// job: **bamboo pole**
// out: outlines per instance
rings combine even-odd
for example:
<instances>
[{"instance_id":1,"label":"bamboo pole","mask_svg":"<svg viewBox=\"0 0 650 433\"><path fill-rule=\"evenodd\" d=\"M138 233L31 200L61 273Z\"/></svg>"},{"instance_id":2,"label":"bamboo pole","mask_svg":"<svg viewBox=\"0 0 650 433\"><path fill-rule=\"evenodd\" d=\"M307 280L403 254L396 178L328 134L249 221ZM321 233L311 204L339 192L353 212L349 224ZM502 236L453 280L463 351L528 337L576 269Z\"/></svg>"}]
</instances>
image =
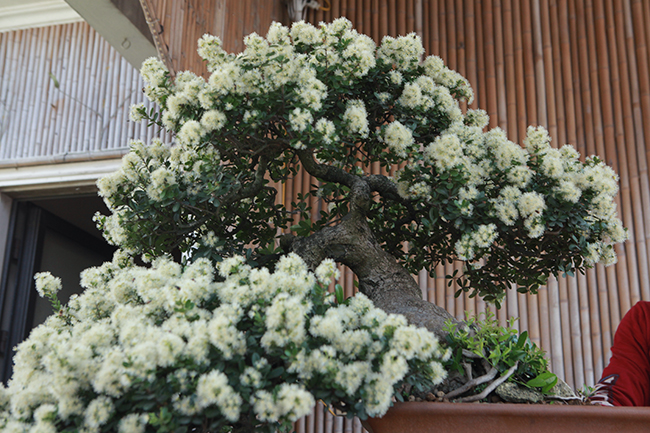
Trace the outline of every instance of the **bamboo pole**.
<instances>
[{"instance_id":1,"label":"bamboo pole","mask_svg":"<svg viewBox=\"0 0 650 433\"><path fill-rule=\"evenodd\" d=\"M552 371L556 373L561 378L566 379L566 374L564 368L564 353L562 341L562 326L560 308L559 287L557 279L552 277L548 280L547 287L549 294L549 308L551 317L550 322L551 345L549 351Z\"/></svg>"},{"instance_id":2,"label":"bamboo pole","mask_svg":"<svg viewBox=\"0 0 650 433\"><path fill-rule=\"evenodd\" d=\"M625 142L634 144L634 132L630 83L628 72L630 68L625 47L624 33L625 25L622 4L618 3L615 10L611 10L612 5L608 5L608 12L612 13L613 22L611 25L616 36L616 55L618 67L616 74L619 78L612 83L617 84L619 91L614 93L616 107L617 151L621 157L620 164L621 189L620 194L623 205L622 212L625 226L635 229L630 231L629 253L627 262L631 289L630 297L632 305L639 301L641 297L642 284L646 286L645 291L650 293L648 278L647 265L640 269L637 262L648 263L644 242L645 238L642 215L636 215L635 208L632 203L641 203L640 190L638 183L638 169L636 161L634 148L630 149ZM639 271L645 276L646 280L639 278Z\"/></svg>"},{"instance_id":3,"label":"bamboo pole","mask_svg":"<svg viewBox=\"0 0 650 433\"><path fill-rule=\"evenodd\" d=\"M532 14L530 2L518 2L517 3L520 7L520 19L522 23L522 42L525 86L526 98L526 127L528 123L537 124L539 123L537 112L536 98L535 71L535 46L533 42L533 30L531 14Z\"/></svg>"},{"instance_id":4,"label":"bamboo pole","mask_svg":"<svg viewBox=\"0 0 650 433\"><path fill-rule=\"evenodd\" d=\"M91 97L96 101L100 112L104 110L105 98L104 99L105 81L103 80L107 72L105 67L98 67L91 76L92 81L99 84L94 85ZM100 136L102 121L101 116L93 116L91 124L90 140L92 143L94 149L101 149L101 134ZM102 65L106 64L107 54L108 49L103 41L98 36L95 43L96 61L98 65Z\"/></svg>"},{"instance_id":5,"label":"bamboo pole","mask_svg":"<svg viewBox=\"0 0 650 433\"><path fill-rule=\"evenodd\" d=\"M476 86L478 85L477 70L478 69L476 48L477 44L476 37L476 19L474 3L471 0L466 3L463 11L463 15L465 20L464 25L464 38L463 42L465 47L465 72L467 78L476 93ZM475 95L474 101L470 107L475 109L478 108L478 95Z\"/></svg>"},{"instance_id":6,"label":"bamboo pole","mask_svg":"<svg viewBox=\"0 0 650 433\"><path fill-rule=\"evenodd\" d=\"M65 107L68 103L59 88L55 90L56 103L55 104L57 115L55 126L55 140L53 143L53 148L59 151L64 147L62 147L64 132L64 126L63 122L65 110ZM68 44L64 42L70 39L73 26L71 25L65 27L65 32L60 43L59 57L57 60L57 66L54 74L59 82L61 83L68 78L65 72L69 66L68 63L69 55Z\"/></svg>"},{"instance_id":7,"label":"bamboo pole","mask_svg":"<svg viewBox=\"0 0 650 433\"><path fill-rule=\"evenodd\" d=\"M451 69L458 70L458 56L456 30L455 7L455 2L451 0L446 0L445 5L444 21L446 45L448 47L445 61Z\"/></svg>"},{"instance_id":8,"label":"bamboo pole","mask_svg":"<svg viewBox=\"0 0 650 433\"><path fill-rule=\"evenodd\" d=\"M377 41L380 43L383 36L389 34L389 10L387 2L383 1L379 3L379 32Z\"/></svg>"},{"instance_id":9,"label":"bamboo pole","mask_svg":"<svg viewBox=\"0 0 650 433\"><path fill-rule=\"evenodd\" d=\"M74 23L71 27L71 39L66 48L67 53L66 70L64 74L65 78L61 83L62 90L61 95L65 100L62 121L62 133L59 135L61 140L59 149L66 153L73 151L71 144L72 120L75 116L78 108L78 103L64 93L70 94L75 97L77 96L75 91L77 71L77 53L75 46L78 40L78 34L79 28Z\"/></svg>"},{"instance_id":10,"label":"bamboo pole","mask_svg":"<svg viewBox=\"0 0 650 433\"><path fill-rule=\"evenodd\" d=\"M536 123L547 126L548 127L547 113L546 109L545 96L546 83L544 65L544 58L541 22L539 0L532 1L531 21L533 50L533 60L535 75L535 80L533 87L536 92L536 109L537 116Z\"/></svg>"},{"instance_id":11,"label":"bamboo pole","mask_svg":"<svg viewBox=\"0 0 650 433\"><path fill-rule=\"evenodd\" d=\"M591 347L590 340L586 337L590 335L589 322L583 314L583 308L588 308L586 302L586 290L580 287L581 278L571 277L568 283L570 302L572 337L572 351L574 362L574 386L581 387L584 383L593 384L593 363L591 359ZM575 22L570 21L569 16L576 16L569 13L569 6L562 0L556 12L560 30L560 46L562 62L562 93L558 92L558 101L564 101L564 117L567 124L561 129L566 131L566 138L568 142L575 143L577 139L576 132L577 127L576 116L577 107L574 101L573 72L573 67L577 62L575 58L575 50L571 50L571 41L577 38L570 33L576 28Z\"/></svg>"},{"instance_id":12,"label":"bamboo pole","mask_svg":"<svg viewBox=\"0 0 650 433\"><path fill-rule=\"evenodd\" d=\"M527 96L525 68L526 55L524 49L524 33L521 16L522 15L521 4L519 0L513 0L512 5L512 22L514 26L514 49L513 53L514 61L514 80L516 88L516 128L514 128L518 133L512 140L520 142L527 128L528 119L527 106ZM520 299L525 296L528 307L527 323L521 325L525 329L532 328L532 333L539 334L539 342L533 336L532 340L537 343L550 354L551 350L551 344L549 318L548 291L545 285L539 289L537 295L522 295ZM536 325L539 330L534 329ZM539 306L536 304L539 299Z\"/></svg>"},{"instance_id":13,"label":"bamboo pole","mask_svg":"<svg viewBox=\"0 0 650 433\"><path fill-rule=\"evenodd\" d=\"M604 367L604 361L603 344L611 345L611 341L606 337L610 334L609 325L609 313L606 303L603 307L601 300L600 288L602 287L606 290L605 282L600 280L596 270L592 269L587 271L586 281L581 284L582 288L586 284L587 293L581 292L581 302L586 295L588 299L588 319L591 332L590 336L593 370L593 377L586 375L588 385L590 385L600 377ZM589 18L583 1L579 0L575 6L575 14L578 18L576 29L577 54L578 60L573 62L578 71L580 79L580 91L578 95L580 103L575 106L582 108L583 129L585 138L582 146L578 145L577 149L583 155L586 151L591 154L595 152L593 128L594 130L593 107L590 77L588 68L590 52L587 42L587 22ZM607 320L601 320L604 314Z\"/></svg>"},{"instance_id":14,"label":"bamboo pole","mask_svg":"<svg viewBox=\"0 0 650 433\"><path fill-rule=\"evenodd\" d=\"M424 6L425 0L414 0L414 30L417 35L419 35L423 42L423 44L426 44L424 20ZM428 50L426 53L429 54Z\"/></svg>"},{"instance_id":15,"label":"bamboo pole","mask_svg":"<svg viewBox=\"0 0 650 433\"><path fill-rule=\"evenodd\" d=\"M593 386L595 382L594 360L592 346L592 334L590 316L590 306L587 288L587 279L586 275L581 274L577 276L579 318L581 329L580 336L580 340L582 344L582 362L583 380L576 383L579 388L583 384Z\"/></svg>"},{"instance_id":16,"label":"bamboo pole","mask_svg":"<svg viewBox=\"0 0 650 433\"><path fill-rule=\"evenodd\" d=\"M26 139L33 142L39 154L43 155L43 143L39 136L42 126L42 113L44 109L42 102L43 100L43 85L46 79L43 68L45 51L47 44L46 37L48 28L38 28L32 36L33 44L33 62L31 67L33 76L32 80L36 83L33 87L33 95L29 100L28 116L32 117L37 122L32 122L29 126L29 131L27 132Z\"/></svg>"},{"instance_id":17,"label":"bamboo pole","mask_svg":"<svg viewBox=\"0 0 650 433\"><path fill-rule=\"evenodd\" d=\"M638 154L637 149L643 147L643 125L640 95L640 84L637 72L638 68L636 55L631 7L628 1L619 6L619 10L617 14L618 39L621 46L622 56L627 58L627 69L623 70L623 64L619 61L619 68L621 68L621 75L625 74L628 84L625 88L626 94L622 95L628 99L624 106L626 145L631 174L631 191L633 207L636 236L636 250L638 261L637 269L639 274L640 294L640 299L650 299L650 276L648 269L647 231L650 227L646 223L647 217L642 210L650 208L650 191L648 191L647 172L647 166L643 153ZM642 174L647 174L644 183Z\"/></svg>"},{"instance_id":18,"label":"bamboo pole","mask_svg":"<svg viewBox=\"0 0 650 433\"><path fill-rule=\"evenodd\" d=\"M638 84L638 88L635 94L638 100L635 110L636 144L636 156L639 166L639 178L644 212L643 216L645 235L646 256L650 258L650 210L650 186L648 176L648 166L644 143L650 142L650 129L643 123L650 115L650 86L648 62L647 58L648 52L648 46L645 36L650 36L647 31L646 24L650 21L644 20L643 4L639 1L633 1L630 7L626 2L626 17L627 27L634 34L632 40L628 42L628 50L634 49L636 67L631 69L634 79ZM650 301L650 295L642 290L642 299ZM645 9L650 12L650 7Z\"/></svg>"},{"instance_id":19,"label":"bamboo pole","mask_svg":"<svg viewBox=\"0 0 650 433\"><path fill-rule=\"evenodd\" d=\"M646 119L650 116L650 78L648 62L647 58L650 50L650 30L647 25L650 25L650 5L638 0L632 0L633 17L635 34L635 44L637 52L638 65L639 69L638 74L640 82L640 86L641 106L643 114L643 118ZM644 140L645 146L639 150L640 157L645 163L641 168L646 170L644 176L647 180L647 162L650 158L650 146L646 145L650 142L650 127L644 127ZM650 215L648 215L646 226L650 226ZM646 243L650 246L650 242Z\"/></svg>"},{"instance_id":20,"label":"bamboo pole","mask_svg":"<svg viewBox=\"0 0 650 433\"><path fill-rule=\"evenodd\" d=\"M406 24L406 16L407 0L396 0L396 6L393 10L395 11L394 15L395 19L394 25L393 36L403 35L406 34L407 29ZM388 1L394 1L390 0Z\"/></svg>"},{"instance_id":21,"label":"bamboo pole","mask_svg":"<svg viewBox=\"0 0 650 433\"><path fill-rule=\"evenodd\" d=\"M30 36L33 32L33 30L27 29L21 31L21 35L20 52L31 52L29 45L34 40ZM28 80L20 80L17 84L19 88L17 95L21 95L28 104L32 93L32 86L27 85ZM21 122L14 122L15 125L12 129L14 140L18 140L23 141L25 136L25 129L28 124ZM16 62L19 69L27 72L29 78L30 63L34 59L25 57L19 55ZM37 156L34 147L34 143L27 142L23 144L27 152L27 156ZM20 115L21 104L16 103L14 111L18 115Z\"/></svg>"},{"instance_id":22,"label":"bamboo pole","mask_svg":"<svg viewBox=\"0 0 650 433\"><path fill-rule=\"evenodd\" d=\"M438 14L435 18L439 32L438 30L439 44L439 55L445 62L445 64L449 66L449 52L448 54L449 45L447 36L446 13L446 4L444 0L440 0L438 3Z\"/></svg>"},{"instance_id":23,"label":"bamboo pole","mask_svg":"<svg viewBox=\"0 0 650 433\"><path fill-rule=\"evenodd\" d=\"M24 98L25 104L21 104L20 110L22 110L26 115L30 102L32 101L33 87L25 84L33 80L33 66L34 60L32 55L27 58L21 57L20 62L21 67L26 73L28 79L21 83L22 90L20 94ZM33 52L34 48L34 29L27 29L23 31L25 51ZM16 130L18 138L22 141L24 141L30 124L25 122L18 122ZM34 142L27 141L25 144L28 150L30 156L37 156L38 154Z\"/></svg>"},{"instance_id":24,"label":"bamboo pole","mask_svg":"<svg viewBox=\"0 0 650 433\"><path fill-rule=\"evenodd\" d=\"M616 160L611 151L607 152L604 148L609 147L604 143L612 143L614 139L613 120L609 70L607 59L607 39L604 8L601 2L595 2L593 10L594 33L597 46L597 69L593 72L597 75L600 90L600 100L598 106L601 110L602 120L603 140L602 149L597 149L606 162L612 165ZM620 321L620 314L630 309L629 292L618 283L617 274L625 270L618 266L607 268L607 274L608 286L618 290L618 297L611 289L610 306L616 305L616 312L611 308L614 330ZM620 249L616 251L620 253Z\"/></svg>"},{"instance_id":25,"label":"bamboo pole","mask_svg":"<svg viewBox=\"0 0 650 433\"><path fill-rule=\"evenodd\" d=\"M98 109L100 99L96 97L97 89L96 83L99 60L99 51L98 47L101 38L97 37L96 33L90 31L91 39L88 45L88 55L90 62L86 70L88 76L86 80L86 85L84 91L87 103ZM94 113L87 111L85 119L84 137L86 142L84 148L88 150L96 148L96 144L93 138L94 136L93 132L97 119Z\"/></svg>"},{"instance_id":26,"label":"bamboo pole","mask_svg":"<svg viewBox=\"0 0 650 433\"><path fill-rule=\"evenodd\" d=\"M430 25L428 26L430 30L429 43L429 51L431 54L440 55L440 48L439 29L437 25L434 24L437 22L439 11L439 4L438 0L432 0L429 2L427 2L429 12L428 17Z\"/></svg>"},{"instance_id":27,"label":"bamboo pole","mask_svg":"<svg viewBox=\"0 0 650 433\"><path fill-rule=\"evenodd\" d=\"M104 51L99 47L105 44L98 34L89 29L91 38L88 44L88 51L87 55L90 62L86 70L88 75L84 92L87 97L88 105L94 107L96 112L101 112L101 101L100 90L97 84L97 72L101 65L101 55ZM96 113L91 110L86 110L86 126L85 130L87 135L87 149L100 149L95 138L99 117ZM142 99L141 94L137 94L138 99ZM134 72L139 75L138 71Z\"/></svg>"},{"instance_id":28,"label":"bamboo pole","mask_svg":"<svg viewBox=\"0 0 650 433\"><path fill-rule=\"evenodd\" d=\"M31 81L36 85L32 85L32 95L28 100L28 104L26 114L34 120L27 125L24 140L33 143L39 154L43 154L42 140L39 138L42 122L41 118L43 109L42 99L43 93L43 85L46 80L43 73L43 58L46 47L46 28L42 28L32 30L32 45L33 61L28 72L32 74ZM22 105L25 106L25 101Z\"/></svg>"},{"instance_id":29,"label":"bamboo pole","mask_svg":"<svg viewBox=\"0 0 650 433\"><path fill-rule=\"evenodd\" d=\"M398 30L397 32L398 24L398 11L396 8L398 0L388 0L388 8L389 12L388 17L388 27L387 34L394 37L397 36Z\"/></svg>"},{"instance_id":30,"label":"bamboo pole","mask_svg":"<svg viewBox=\"0 0 650 433\"><path fill-rule=\"evenodd\" d=\"M596 24L597 14L591 2L587 2L584 7L587 37L592 43L588 44L589 56L589 68L590 86L593 103L593 117L594 143L592 148L587 142L587 150L589 154L598 154L605 159L605 149L604 142L605 138L600 93L600 72L597 39L596 32L600 30ZM609 360L611 343L615 329L620 321L620 312L617 293L615 289L616 267L605 268L601 265L596 268L599 283L598 285L599 303L604 319L601 325L604 351L603 355L605 360Z\"/></svg>"},{"instance_id":31,"label":"bamboo pole","mask_svg":"<svg viewBox=\"0 0 650 433\"><path fill-rule=\"evenodd\" d=\"M595 269L590 269L586 272L589 308L589 315L591 334L591 338L594 374L594 379L597 381L600 377L604 368L603 333L603 326L604 322L602 318L603 315L600 308L598 287L599 283Z\"/></svg>"},{"instance_id":32,"label":"bamboo pole","mask_svg":"<svg viewBox=\"0 0 650 433\"><path fill-rule=\"evenodd\" d=\"M592 329L593 322L589 320L591 315L598 316L597 312L589 311L594 304L590 302L587 286L588 282L587 276L579 275L577 279L581 332L583 368L583 381L577 381L577 385L584 383L590 386L594 386L596 374L600 376L600 371L594 372L594 357L592 340L600 333L597 329ZM574 1L568 4L568 17L565 18L567 11L567 6L563 1L560 25L564 39L563 50L569 49L572 54L572 63L571 74L565 73L565 85L570 79L572 83L575 77L581 77L579 72L574 75L573 71L580 71L579 51L571 48L570 43L566 41L567 35L574 44L578 43L578 25L576 21L576 9ZM577 142L578 149L585 147L584 138L584 127L581 103L574 103L574 98L580 101L581 92L580 85L572 88L572 92L566 92L568 99L568 112L573 114L567 116L567 125L569 142ZM565 22L570 30L568 35L563 25Z\"/></svg>"},{"instance_id":33,"label":"bamboo pole","mask_svg":"<svg viewBox=\"0 0 650 433\"><path fill-rule=\"evenodd\" d=\"M0 72L1 76L5 77L9 76L8 71L8 64L7 60L9 57L7 53L9 44L8 41L10 39L9 35L13 32L0 33L0 59L3 59L0 63ZM4 135L0 137L0 159L8 159L12 154L14 148L11 144L11 142L5 144L3 140ZM7 95L9 87L8 79L0 80L0 100L4 101L7 100ZM8 108L6 105L3 109L2 114L5 115Z\"/></svg>"},{"instance_id":34,"label":"bamboo pole","mask_svg":"<svg viewBox=\"0 0 650 433\"><path fill-rule=\"evenodd\" d=\"M619 173L620 193L616 200L619 207L622 201L623 206L621 217L630 231L630 237L634 239L633 227L630 223L629 203L627 199L629 195L629 178L626 155L619 150L623 144L621 135L616 131L622 131L621 106L620 96L615 90L619 85L619 77L618 70L613 64L608 69L610 76L609 84L612 91L612 108L611 128L612 140L607 140L607 160L612 161L611 165L617 168ZM618 275L617 285L619 290L619 295L622 299L622 314L631 308L634 297L634 292L638 293L637 276L629 275L630 263L637 261L632 247L619 247L619 261L617 265ZM613 11L610 4L605 1L605 14L606 32L608 41L616 41L615 29L612 15ZM613 62L617 57L617 47L613 42L607 45L609 57Z\"/></svg>"},{"instance_id":35,"label":"bamboo pole","mask_svg":"<svg viewBox=\"0 0 650 433\"><path fill-rule=\"evenodd\" d=\"M406 4L405 18L406 22L405 24L409 34L410 33L414 32L421 36L421 33L417 33L417 28L415 14L415 0L408 0Z\"/></svg>"}]
</instances>

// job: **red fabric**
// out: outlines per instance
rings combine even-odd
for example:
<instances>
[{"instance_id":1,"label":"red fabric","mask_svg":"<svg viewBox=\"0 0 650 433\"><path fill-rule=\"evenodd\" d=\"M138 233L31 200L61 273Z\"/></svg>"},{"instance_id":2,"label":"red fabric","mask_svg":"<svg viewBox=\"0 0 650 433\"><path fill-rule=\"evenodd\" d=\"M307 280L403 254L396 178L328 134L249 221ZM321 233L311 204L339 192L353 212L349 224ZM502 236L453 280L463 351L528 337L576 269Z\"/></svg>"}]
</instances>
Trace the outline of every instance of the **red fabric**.
<instances>
[{"instance_id":1,"label":"red fabric","mask_svg":"<svg viewBox=\"0 0 650 433\"><path fill-rule=\"evenodd\" d=\"M609 391L609 402L616 406L650 406L650 302L643 301L636 303L624 317L618 327L615 335L610 362L603 372L601 383L608 379L612 384Z\"/></svg>"}]
</instances>

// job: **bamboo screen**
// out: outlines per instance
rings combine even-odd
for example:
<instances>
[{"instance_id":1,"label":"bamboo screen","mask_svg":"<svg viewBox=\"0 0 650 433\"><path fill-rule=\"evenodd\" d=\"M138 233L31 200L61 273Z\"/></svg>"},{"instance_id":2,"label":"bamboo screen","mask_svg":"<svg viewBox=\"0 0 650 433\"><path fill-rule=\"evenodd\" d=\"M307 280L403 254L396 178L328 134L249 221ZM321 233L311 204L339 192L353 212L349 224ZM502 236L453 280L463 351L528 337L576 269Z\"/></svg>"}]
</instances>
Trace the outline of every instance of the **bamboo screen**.
<instances>
[{"instance_id":1,"label":"bamboo screen","mask_svg":"<svg viewBox=\"0 0 650 433\"><path fill-rule=\"evenodd\" d=\"M535 295L523 295L511 290L497 315L503 323L510 316L520 316L518 325L548 352L552 370L574 387L593 385L608 362L613 334L622 316L638 299L650 300L650 283L647 239L650 232L650 192L647 163L650 117L650 80L647 57L650 40L650 3L638 1L581 0L550 2L535 0L474 1L394 0L382 1L360 0L332 0L330 11L309 12L309 20L315 23L346 15L358 30L380 40L383 35L397 35L416 32L421 36L427 53L441 56L449 66L467 77L474 88L476 97L472 107L484 108L491 117L490 127L499 126L507 132L511 140L521 143L528 124L547 126L556 146L571 142L583 156L597 154L620 174L619 213L630 233L630 239L618 252L619 264L607 268L599 266L578 277L552 280ZM462 318L465 310L479 312L492 309L479 300L453 296L454 289L447 288L443 276L453 270L454 266L439 267L437 280L421 275L420 280L423 296ZM298 189L309 183L307 176L294 182Z\"/></svg>"},{"instance_id":2,"label":"bamboo screen","mask_svg":"<svg viewBox=\"0 0 650 433\"><path fill-rule=\"evenodd\" d=\"M0 164L5 165L20 160L42 158L54 160L55 156L79 154L98 154L115 148L126 148L130 138L151 138L156 131L142 123L137 124L128 120L130 104L144 102L145 98L141 91L144 84L137 71L85 22L0 33Z\"/></svg>"},{"instance_id":3,"label":"bamboo screen","mask_svg":"<svg viewBox=\"0 0 650 433\"><path fill-rule=\"evenodd\" d=\"M640 299L650 300L650 279L648 272L650 221L650 191L647 166L650 132L650 79L648 65L650 38L650 3L639 1L575 0L571 1L485 0L320 0L329 10L309 11L308 20L315 23L345 16L353 22L356 29L380 41L383 35L398 35L416 31L422 38L427 53L440 55L449 66L467 77L475 90L476 98L472 106L486 109L491 117L490 127L501 126L513 141L521 142L528 124L543 125L549 129L555 146L572 143L583 156L597 154L620 174L619 213L630 232L630 240L618 250L619 264L606 268L600 266L574 278L553 279L534 296L523 295L511 290L497 315L502 322L513 316L519 316L518 327L548 352L552 370L575 388L596 383L609 358L613 334L622 316ZM277 19L279 0L264 2L249 0L213 0L208 16L214 16L213 33L223 38L226 49L240 51L242 37L252 30L265 35L269 20ZM421 274L419 279L423 296L462 318L465 311L478 312L493 309L481 301L463 296L454 299L453 289L446 288L444 276L459 265L440 267L436 280ZM299 431L360 431L358 422L335 420L316 411L316 415L298 424ZM299 191L305 193L316 180L300 172L283 190L283 199L288 206ZM183 38L184 50L190 49L190 42L177 33L167 33L163 39ZM352 276L349 272L342 275L348 294L352 294ZM187 9L192 1L181 2ZM173 21L173 14L164 18Z\"/></svg>"}]
</instances>

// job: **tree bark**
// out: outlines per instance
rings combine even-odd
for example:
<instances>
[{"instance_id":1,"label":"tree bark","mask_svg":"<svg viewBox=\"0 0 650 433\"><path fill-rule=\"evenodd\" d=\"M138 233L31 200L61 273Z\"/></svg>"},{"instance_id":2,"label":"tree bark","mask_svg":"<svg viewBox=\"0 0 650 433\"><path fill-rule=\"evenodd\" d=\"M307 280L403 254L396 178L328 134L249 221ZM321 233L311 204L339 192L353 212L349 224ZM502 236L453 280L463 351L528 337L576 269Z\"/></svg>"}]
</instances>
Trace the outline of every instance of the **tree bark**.
<instances>
[{"instance_id":1,"label":"tree bark","mask_svg":"<svg viewBox=\"0 0 650 433\"><path fill-rule=\"evenodd\" d=\"M422 299L420 288L412 275L397 262L396 258L382 249L369 228L363 209L353 206L352 210L338 225L321 229L308 237L292 239L290 250L302 257L311 269L315 269L322 260L330 258L349 267L359 279L359 290L370 298L376 306L389 313L403 314L411 324L427 328L443 340L446 335L444 328L445 321L458 322L444 309Z\"/></svg>"},{"instance_id":2,"label":"tree bark","mask_svg":"<svg viewBox=\"0 0 650 433\"><path fill-rule=\"evenodd\" d=\"M292 251L301 256L313 271L324 258L330 258L349 267L358 277L360 291L369 297L376 306L389 313L403 314L411 324L427 328L443 339L447 336L443 326L447 320L458 323L445 309L422 299L421 292L418 285L411 274L398 263L395 257L383 250L370 229L367 220L367 214L371 201L371 192L375 191L380 193L384 199L401 201L395 184L385 176L378 175L360 176L352 174L338 167L318 163L314 158L313 150L298 150L296 153L307 172L322 180L349 186L349 212L338 225L323 228L307 237L293 239L284 251Z\"/></svg>"}]
</instances>

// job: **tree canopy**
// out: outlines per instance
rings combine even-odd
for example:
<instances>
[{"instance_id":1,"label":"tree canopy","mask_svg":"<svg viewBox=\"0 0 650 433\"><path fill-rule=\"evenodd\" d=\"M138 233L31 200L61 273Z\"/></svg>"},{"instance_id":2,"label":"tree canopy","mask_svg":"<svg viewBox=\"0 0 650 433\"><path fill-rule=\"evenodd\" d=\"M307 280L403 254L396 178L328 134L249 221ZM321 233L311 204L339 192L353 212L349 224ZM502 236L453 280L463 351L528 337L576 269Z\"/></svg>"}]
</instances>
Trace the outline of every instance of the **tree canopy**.
<instances>
[{"instance_id":1,"label":"tree canopy","mask_svg":"<svg viewBox=\"0 0 650 433\"><path fill-rule=\"evenodd\" d=\"M618 190L616 173L595 156L583 159L570 144L554 149L546 129L530 126L522 147L508 140L501 128L485 130L489 119L483 110L461 110L460 100L471 102L474 93L466 79L450 69L435 55L422 59L424 49L416 34L396 38L385 37L378 46L367 36L357 33L345 18L317 27L300 21L290 28L274 23L265 38L253 33L245 38L246 49L238 55L225 53L218 38L206 35L199 42L199 51L211 73L208 79L183 71L172 80L160 61L151 58L142 67L146 95L160 106L158 110L135 106L131 117L163 126L175 135L174 144L134 142L119 172L100 181L100 189L113 215L98 218L109 241L133 253L155 256L177 249L191 260L204 256L216 259L243 253L254 264L268 264L282 251L277 238L293 221L275 186L291 180L301 166L318 181L309 192L324 204L318 213L310 208L307 196L298 195L295 207L302 217L292 229L297 238L310 239L359 212L375 241L411 274L424 268L432 274L439 261L464 260L466 265L463 277L457 279L459 294L463 289L497 303L514 283L523 292L534 292L551 275L572 274L598 262L613 263L616 259L613 244L627 239L612 200ZM373 163L395 175L369 174ZM347 263L331 248L320 255Z\"/></svg>"}]
</instances>

